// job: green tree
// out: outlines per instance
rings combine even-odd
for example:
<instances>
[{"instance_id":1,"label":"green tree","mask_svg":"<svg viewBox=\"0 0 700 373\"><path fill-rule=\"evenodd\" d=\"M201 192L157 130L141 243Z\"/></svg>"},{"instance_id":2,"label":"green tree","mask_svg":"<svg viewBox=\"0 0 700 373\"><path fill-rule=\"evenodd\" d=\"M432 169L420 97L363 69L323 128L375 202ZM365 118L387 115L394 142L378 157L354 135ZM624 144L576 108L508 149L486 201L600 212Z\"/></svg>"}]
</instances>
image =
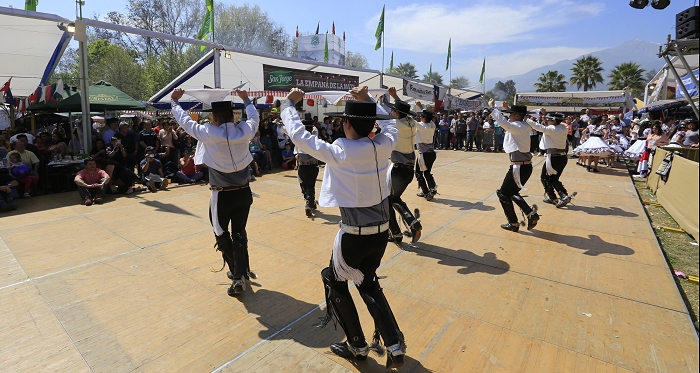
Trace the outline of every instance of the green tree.
<instances>
[{"instance_id":1,"label":"green tree","mask_svg":"<svg viewBox=\"0 0 700 373\"><path fill-rule=\"evenodd\" d=\"M646 83L647 82L644 75L645 70L639 64L632 62L627 62L616 66L609 74L610 81L609 89L614 90L619 90L626 89L630 90L635 97L640 97L640 95L643 91Z\"/></svg>"},{"instance_id":2,"label":"green tree","mask_svg":"<svg viewBox=\"0 0 700 373\"><path fill-rule=\"evenodd\" d=\"M440 74L436 72L432 72L431 74L425 73L427 74L423 74L423 80L429 82L431 82L437 84L443 84L443 76Z\"/></svg>"},{"instance_id":3,"label":"green tree","mask_svg":"<svg viewBox=\"0 0 700 373\"><path fill-rule=\"evenodd\" d=\"M394 74L414 79L418 78L418 76L416 66L409 62L405 62L407 63L400 63L395 67L394 68Z\"/></svg>"},{"instance_id":4,"label":"green tree","mask_svg":"<svg viewBox=\"0 0 700 373\"><path fill-rule=\"evenodd\" d=\"M147 99L147 90L143 78L144 69L138 62L130 52L115 44L106 44L102 41L95 41L88 46L89 56L89 78L92 83L101 80L107 81L130 96L136 99Z\"/></svg>"},{"instance_id":5,"label":"green tree","mask_svg":"<svg viewBox=\"0 0 700 373\"><path fill-rule=\"evenodd\" d=\"M243 49L285 56L292 56L297 53L291 35L287 34L283 26L274 22L269 14L261 9L258 5L251 6L247 4L239 6L222 4L218 1L215 12L215 42Z\"/></svg>"},{"instance_id":6,"label":"green tree","mask_svg":"<svg viewBox=\"0 0 700 373\"><path fill-rule=\"evenodd\" d=\"M369 64L365 56L358 52L347 51L345 58L345 66L348 66L358 68L369 68Z\"/></svg>"},{"instance_id":7,"label":"green tree","mask_svg":"<svg viewBox=\"0 0 700 373\"><path fill-rule=\"evenodd\" d=\"M456 76L458 77L453 78L450 83L450 87L457 88L462 88L469 87L470 83L469 79L467 77L463 76Z\"/></svg>"},{"instance_id":8,"label":"green tree","mask_svg":"<svg viewBox=\"0 0 700 373\"><path fill-rule=\"evenodd\" d=\"M559 73L557 70L550 70L545 73L541 74L534 86L536 88L536 92L562 92L566 91L566 80L564 75Z\"/></svg>"},{"instance_id":9,"label":"green tree","mask_svg":"<svg viewBox=\"0 0 700 373\"><path fill-rule=\"evenodd\" d=\"M486 92L485 97L487 100L491 98L502 101L506 101L512 103L514 99L515 95L517 91L513 80L507 80L506 82L498 81L495 85L493 89Z\"/></svg>"},{"instance_id":10,"label":"green tree","mask_svg":"<svg viewBox=\"0 0 700 373\"><path fill-rule=\"evenodd\" d=\"M572 72L570 80L570 85L576 85L579 90L582 86L585 92L586 91L597 86L598 83L603 84L603 79L601 73L603 70L601 61L598 58L590 55L579 58L571 69Z\"/></svg>"}]
</instances>

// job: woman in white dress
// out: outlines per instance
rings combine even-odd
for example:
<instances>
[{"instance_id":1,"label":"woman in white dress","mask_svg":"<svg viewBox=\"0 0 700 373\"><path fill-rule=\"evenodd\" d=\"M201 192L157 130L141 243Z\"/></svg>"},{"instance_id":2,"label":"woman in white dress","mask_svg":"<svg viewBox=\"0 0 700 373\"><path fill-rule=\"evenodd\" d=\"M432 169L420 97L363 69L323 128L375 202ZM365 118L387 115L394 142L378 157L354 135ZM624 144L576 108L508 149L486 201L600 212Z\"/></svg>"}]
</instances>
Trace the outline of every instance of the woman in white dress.
<instances>
[{"instance_id":1,"label":"woman in white dress","mask_svg":"<svg viewBox=\"0 0 700 373\"><path fill-rule=\"evenodd\" d=\"M585 131L589 134L589 138L574 151L574 154L584 158L586 163L586 167L589 172L599 172L597 168L599 159L607 157L611 155L615 152L603 139L604 134L606 127L601 121L601 117L596 117L590 121L591 123Z\"/></svg>"}]
</instances>

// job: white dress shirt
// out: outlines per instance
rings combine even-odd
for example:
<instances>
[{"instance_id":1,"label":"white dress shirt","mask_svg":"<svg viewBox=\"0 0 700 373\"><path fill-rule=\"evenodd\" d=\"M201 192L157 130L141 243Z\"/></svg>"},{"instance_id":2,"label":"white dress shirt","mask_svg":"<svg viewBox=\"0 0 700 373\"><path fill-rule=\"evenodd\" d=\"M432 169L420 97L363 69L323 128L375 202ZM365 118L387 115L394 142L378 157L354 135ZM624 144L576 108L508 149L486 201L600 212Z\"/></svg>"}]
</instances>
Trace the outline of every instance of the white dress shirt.
<instances>
[{"instance_id":1,"label":"white dress shirt","mask_svg":"<svg viewBox=\"0 0 700 373\"><path fill-rule=\"evenodd\" d=\"M417 122L417 129L415 139L415 144L433 144L434 133L436 129L435 124L431 121L427 122Z\"/></svg>"},{"instance_id":2,"label":"white dress shirt","mask_svg":"<svg viewBox=\"0 0 700 373\"><path fill-rule=\"evenodd\" d=\"M400 119L396 118L396 125L398 132L398 141L394 150L400 153L408 154L409 153L413 153L414 149L414 138L415 138L418 125L416 121L412 118L408 116Z\"/></svg>"},{"instance_id":3,"label":"white dress shirt","mask_svg":"<svg viewBox=\"0 0 700 373\"><path fill-rule=\"evenodd\" d=\"M236 124L229 122L218 126L213 124L199 124L191 118L180 106L178 102L173 100L171 103L173 116L186 133L198 140L195 156L195 164L204 164L211 168L224 173L229 173L244 170L253 160L249 147L249 142L254 136L258 129L259 117L257 110L251 103L246 106L247 121Z\"/></svg>"},{"instance_id":4,"label":"white dress shirt","mask_svg":"<svg viewBox=\"0 0 700 373\"><path fill-rule=\"evenodd\" d=\"M542 132L543 134L539 147L541 149L566 149L568 129L565 125L548 125L546 126L532 120L528 119L525 121L534 129L539 132Z\"/></svg>"},{"instance_id":5,"label":"white dress shirt","mask_svg":"<svg viewBox=\"0 0 700 373\"><path fill-rule=\"evenodd\" d=\"M493 109L491 115L498 123L502 127L507 131L505 134L503 142L503 149L508 153L519 151L525 153L529 153L530 147L530 133L532 129L527 123L520 121L511 122L497 109Z\"/></svg>"},{"instance_id":6,"label":"white dress shirt","mask_svg":"<svg viewBox=\"0 0 700 373\"><path fill-rule=\"evenodd\" d=\"M332 145L307 132L292 104L291 105L282 110L281 116L287 132L295 145L311 156L326 163L319 199L319 205L323 207L370 207L378 204L390 195L388 183L389 158L397 141L397 135L398 131L394 120L377 121L382 131L372 139L366 137L356 140L345 138L338 138ZM387 114L381 105L377 105L377 114Z\"/></svg>"}]
</instances>

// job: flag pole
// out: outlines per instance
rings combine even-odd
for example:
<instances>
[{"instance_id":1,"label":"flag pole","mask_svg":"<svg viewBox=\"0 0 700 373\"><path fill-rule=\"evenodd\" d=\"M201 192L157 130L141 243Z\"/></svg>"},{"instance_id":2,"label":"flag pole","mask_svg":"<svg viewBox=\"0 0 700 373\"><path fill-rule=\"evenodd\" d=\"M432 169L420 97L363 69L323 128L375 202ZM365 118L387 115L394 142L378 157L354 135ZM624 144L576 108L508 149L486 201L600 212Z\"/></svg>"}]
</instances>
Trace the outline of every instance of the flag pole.
<instances>
[{"instance_id":1,"label":"flag pole","mask_svg":"<svg viewBox=\"0 0 700 373\"><path fill-rule=\"evenodd\" d=\"M380 88L383 88L384 86L383 82L384 68L385 41L384 38L385 30L384 32L385 26L386 25L382 25L382 68L380 76Z\"/></svg>"}]
</instances>

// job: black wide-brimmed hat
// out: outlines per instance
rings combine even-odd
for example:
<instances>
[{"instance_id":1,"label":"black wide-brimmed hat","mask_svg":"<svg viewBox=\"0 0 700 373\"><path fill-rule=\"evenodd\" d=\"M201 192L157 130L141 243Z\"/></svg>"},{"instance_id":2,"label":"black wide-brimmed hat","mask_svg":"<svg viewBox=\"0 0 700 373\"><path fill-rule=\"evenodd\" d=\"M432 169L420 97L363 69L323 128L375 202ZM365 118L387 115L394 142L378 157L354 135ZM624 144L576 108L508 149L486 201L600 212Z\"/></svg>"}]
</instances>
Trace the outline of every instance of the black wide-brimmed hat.
<instances>
[{"instance_id":1,"label":"black wide-brimmed hat","mask_svg":"<svg viewBox=\"0 0 700 373\"><path fill-rule=\"evenodd\" d=\"M432 121L434 114L433 112L426 109L420 113L420 116L425 117L428 122Z\"/></svg>"},{"instance_id":2,"label":"black wide-brimmed hat","mask_svg":"<svg viewBox=\"0 0 700 373\"><path fill-rule=\"evenodd\" d=\"M400 113L413 116L414 116L418 115L410 110L410 105L402 101L398 101L394 104L388 103L385 105L395 110Z\"/></svg>"},{"instance_id":3,"label":"black wide-brimmed hat","mask_svg":"<svg viewBox=\"0 0 700 373\"><path fill-rule=\"evenodd\" d=\"M232 111L234 107L232 101L219 101L215 102L211 102L211 109L201 110L199 111L202 112L213 112L228 111Z\"/></svg>"},{"instance_id":4,"label":"black wide-brimmed hat","mask_svg":"<svg viewBox=\"0 0 700 373\"><path fill-rule=\"evenodd\" d=\"M565 115L561 113L549 113L544 116L547 119L551 119L556 121L559 122L563 121L565 119Z\"/></svg>"},{"instance_id":5,"label":"black wide-brimmed hat","mask_svg":"<svg viewBox=\"0 0 700 373\"><path fill-rule=\"evenodd\" d=\"M511 105L509 109L505 110L502 111L505 113L512 113L521 114L525 115L528 114L527 106L521 105Z\"/></svg>"},{"instance_id":6,"label":"black wide-brimmed hat","mask_svg":"<svg viewBox=\"0 0 700 373\"><path fill-rule=\"evenodd\" d=\"M370 102L350 101L346 101L344 112L339 112L325 113L326 116L333 117L342 117L350 119L367 120L387 120L396 119L394 116L388 115L376 114L376 103Z\"/></svg>"}]
</instances>

